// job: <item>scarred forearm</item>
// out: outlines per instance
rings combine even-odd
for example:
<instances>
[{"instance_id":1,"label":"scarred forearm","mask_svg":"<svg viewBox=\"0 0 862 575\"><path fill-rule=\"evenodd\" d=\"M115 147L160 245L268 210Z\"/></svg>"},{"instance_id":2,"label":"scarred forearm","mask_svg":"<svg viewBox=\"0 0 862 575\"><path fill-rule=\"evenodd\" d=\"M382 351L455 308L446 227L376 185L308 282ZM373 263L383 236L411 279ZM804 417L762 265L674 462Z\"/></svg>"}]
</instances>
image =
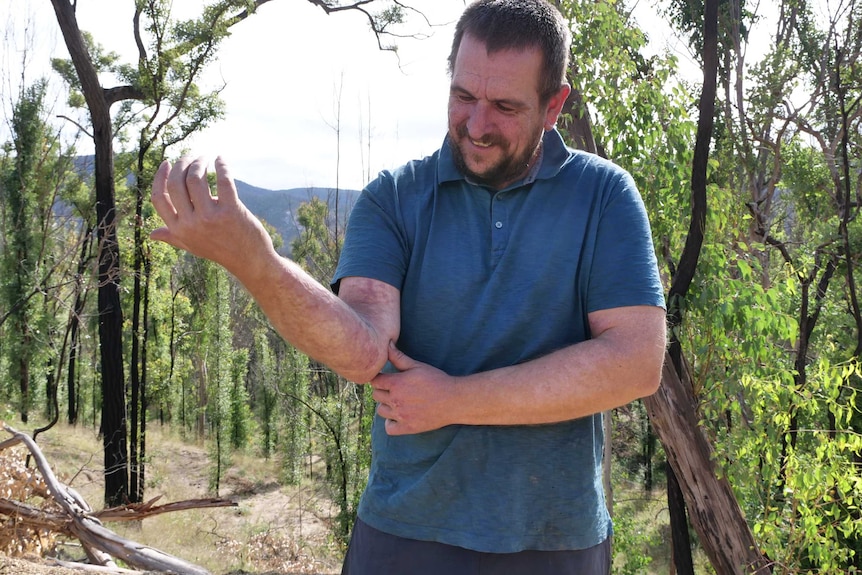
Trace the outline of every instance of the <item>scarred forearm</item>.
<instances>
[{"instance_id":1,"label":"scarred forearm","mask_svg":"<svg viewBox=\"0 0 862 575\"><path fill-rule=\"evenodd\" d=\"M345 278L342 283L341 297L337 296L305 272L294 261L275 255L267 266L267 271L253 278L237 276L253 296L280 335L300 350L347 379L359 383L368 382L378 373L387 360L387 351L390 340L397 339L398 329L397 315L399 296L397 289L382 283L362 278Z\"/></svg>"},{"instance_id":2,"label":"scarred forearm","mask_svg":"<svg viewBox=\"0 0 862 575\"><path fill-rule=\"evenodd\" d=\"M203 159L182 158L173 167L165 161L155 175L151 197L155 208L166 225L151 232L151 239L162 241L219 264L238 279L256 300L275 328L286 340L308 355L351 381L366 382L373 378L386 362L389 341L397 338L400 324L399 294L396 289L381 282L360 278L346 278L339 298L290 260L278 255L265 228L239 199L233 179L223 161L216 159L217 195L212 196L207 179L207 166Z\"/></svg>"}]
</instances>

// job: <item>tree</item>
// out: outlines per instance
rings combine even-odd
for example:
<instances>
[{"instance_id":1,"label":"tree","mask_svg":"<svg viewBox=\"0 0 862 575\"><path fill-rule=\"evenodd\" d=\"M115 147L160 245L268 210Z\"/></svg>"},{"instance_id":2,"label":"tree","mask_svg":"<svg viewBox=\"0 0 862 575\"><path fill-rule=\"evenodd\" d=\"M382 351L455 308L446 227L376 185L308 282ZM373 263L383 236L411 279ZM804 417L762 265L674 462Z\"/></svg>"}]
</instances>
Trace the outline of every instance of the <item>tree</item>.
<instances>
[{"instance_id":1,"label":"tree","mask_svg":"<svg viewBox=\"0 0 862 575\"><path fill-rule=\"evenodd\" d=\"M310 412L313 432L317 432L323 439L321 446L326 460L327 478L336 491L335 496L339 506L337 534L346 541L356 516L359 497L365 486L370 462L370 428L374 411L370 388L350 384L333 372L313 362L309 362L308 376L301 379L307 381L307 390L297 390L295 386L287 394L289 398ZM338 218L330 213L329 204L315 197L297 209L297 222L300 227L300 234L292 243L291 250L294 260L319 281L327 286L334 273L343 239L344 228L337 225Z\"/></svg>"},{"instance_id":2,"label":"tree","mask_svg":"<svg viewBox=\"0 0 862 575\"><path fill-rule=\"evenodd\" d=\"M97 49L89 37L79 29L75 17L75 3L68 0L52 0L56 17L71 57L72 66L55 63L72 85L77 87L89 112L95 151L95 174L99 276L99 307L103 407L101 428L105 449L106 503L120 503L130 495L128 482L127 419L122 358L122 313L120 297L121 260L117 232L118 219L114 179L114 120L111 116L111 106L124 101L119 118L119 126L130 117L133 102L141 102L149 109L141 134L136 173L137 207L137 226L143 221L141 190L168 147L177 143L212 118L213 108L200 104L215 101L214 96L199 98L194 80L228 34L229 28L248 17L269 0L219 0L206 7L200 19L169 26L169 2L152 0L136 3L133 32L139 52L138 66L116 66L116 58ZM146 257L142 236L138 235L135 244L135 298L133 306L132 417L132 455L137 460L141 448L137 422L146 415L140 408L145 379L146 318L141 317L139 305L143 298L143 287L139 284ZM391 28L402 21L409 7L399 2L384 3L384 8L373 14L369 9L375 0L365 0L341 5L319 0L308 0L328 13L354 11L365 15L382 49L382 38L393 33ZM97 71L105 65L128 83L109 88L101 87ZM145 47L145 32L153 39L151 55ZM157 141L160 148L150 157L151 148ZM139 487L132 487L131 496L137 499Z\"/></svg>"},{"instance_id":3,"label":"tree","mask_svg":"<svg viewBox=\"0 0 862 575\"><path fill-rule=\"evenodd\" d=\"M721 14L719 82L724 88L716 119L714 162L709 179L714 211L706 220L708 235L686 305L687 325L677 330L684 344L694 352L690 375L704 429L715 442L716 462L733 486L760 546L778 568L791 573L811 569L824 573L843 573L858 567L858 509L848 492L861 482L857 463L859 440L853 422L856 409L858 320L856 295L858 249L851 240L856 223L858 174L844 168L857 162L842 151L858 137L858 83L845 80L857 77L859 2L841 2L818 15L812 2L781 2L768 52L755 64L746 63L747 24L754 21L741 2L728 2ZM687 31L702 23L696 2L678 2L677 24ZM695 33L694 49L702 46Z\"/></svg>"},{"instance_id":4,"label":"tree","mask_svg":"<svg viewBox=\"0 0 862 575\"><path fill-rule=\"evenodd\" d=\"M0 184L5 208L3 221L6 241L0 257L4 280L2 294L6 312L0 318L0 324L9 321L12 332L6 352L9 360L11 380L18 383L17 395L20 415L27 422L37 389L45 389L47 400L43 407L50 419L57 415L56 400L57 382L61 372L65 346L59 339L60 329L57 320L65 306L65 285L71 282L67 255L77 250L77 243L65 241L66 217L54 209L58 201L73 202L78 180L72 173L71 155L61 149L59 137L48 125L45 106L47 82L43 79L28 87L22 87L12 111L9 169L4 170ZM44 378L44 387L38 384Z\"/></svg>"},{"instance_id":5,"label":"tree","mask_svg":"<svg viewBox=\"0 0 862 575\"><path fill-rule=\"evenodd\" d=\"M125 94L119 90L110 91L102 88L83 35L78 28L74 13L74 4L64 0L52 0L57 20L73 62L90 115L95 153L94 177L96 193L96 208L98 249L98 299L102 386L102 417L100 430L103 436L105 480L105 503L110 506L122 504L128 497L127 436L125 390L122 360L122 314L120 298L120 255L118 247L114 184L113 130L109 107Z\"/></svg>"},{"instance_id":6,"label":"tree","mask_svg":"<svg viewBox=\"0 0 862 575\"><path fill-rule=\"evenodd\" d=\"M19 411L22 422L28 421L31 404L31 385L33 362L39 347L36 335L36 308L33 296L38 292L38 274L41 266L40 247L40 223L44 222L45 198L40 196L39 183L39 165L44 160L43 151L47 138L47 127L43 119L44 109L45 82L41 82L23 89L13 111L12 124L14 152L14 166L3 178L4 199L8 204L7 212L9 219L7 227L11 232L3 253L4 299L10 310L11 335L8 347L11 380L18 383Z\"/></svg>"},{"instance_id":7,"label":"tree","mask_svg":"<svg viewBox=\"0 0 862 575\"><path fill-rule=\"evenodd\" d=\"M686 292L697 267L705 230L707 170L715 94L717 29L717 2L707 2L706 46L704 82L694 156L690 157L686 151L689 145L683 108L673 99L684 92L668 82L674 71L674 60L643 56L639 50L645 43L642 34L626 25L628 18L614 2L584 3L573 2L565 5L574 23L573 63L577 72L571 77L580 98L571 103L576 128L573 140L587 146L595 141L595 150L617 160L634 175L649 207L659 206L651 215L658 245L663 247L671 278L668 297L669 319L672 328L680 324ZM674 478L678 476L686 501L695 511L691 517L717 573L737 573L742 568L754 571L766 566L728 483L718 478L712 460L713 448L698 424L697 401L689 382L676 331L672 329L670 352L659 393L644 401L663 444L673 471L669 474L669 494L674 522L674 544L675 566L679 572L692 572L687 525L681 494L674 488ZM679 206L689 206L692 214L688 235L682 238L674 222L665 218L677 216ZM584 102L596 109L597 135L593 136ZM671 256L671 245L682 244L682 255L678 263ZM681 202L686 180L690 181L690 198ZM678 170L690 166L690 178Z\"/></svg>"}]
</instances>

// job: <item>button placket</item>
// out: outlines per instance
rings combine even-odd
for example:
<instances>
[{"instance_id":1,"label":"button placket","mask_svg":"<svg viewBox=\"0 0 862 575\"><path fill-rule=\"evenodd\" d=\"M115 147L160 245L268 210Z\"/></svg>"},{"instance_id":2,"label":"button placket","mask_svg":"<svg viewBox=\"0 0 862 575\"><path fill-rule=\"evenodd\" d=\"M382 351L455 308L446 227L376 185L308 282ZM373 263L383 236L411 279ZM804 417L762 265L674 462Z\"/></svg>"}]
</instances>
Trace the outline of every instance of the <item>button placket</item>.
<instances>
[{"instance_id":1,"label":"button placket","mask_svg":"<svg viewBox=\"0 0 862 575\"><path fill-rule=\"evenodd\" d=\"M492 260L495 266L505 250L509 239L508 212L504 198L499 193L493 197L491 208L490 220L492 241Z\"/></svg>"}]
</instances>

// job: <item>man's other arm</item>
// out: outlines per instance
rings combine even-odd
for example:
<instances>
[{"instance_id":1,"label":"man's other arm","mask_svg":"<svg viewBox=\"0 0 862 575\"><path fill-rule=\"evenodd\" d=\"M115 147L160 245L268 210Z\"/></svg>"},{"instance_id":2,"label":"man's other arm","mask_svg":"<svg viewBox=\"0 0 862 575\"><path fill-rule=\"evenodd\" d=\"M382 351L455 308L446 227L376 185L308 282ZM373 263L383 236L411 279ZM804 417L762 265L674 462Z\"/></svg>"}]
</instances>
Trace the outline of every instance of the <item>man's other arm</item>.
<instances>
[{"instance_id":1,"label":"man's other arm","mask_svg":"<svg viewBox=\"0 0 862 575\"><path fill-rule=\"evenodd\" d=\"M380 375L372 381L375 399L379 402L378 413L387 420L386 429L391 434L417 433L453 424L484 425L525 425L551 423L575 419L617 407L654 393L659 385L666 342L665 310L659 307L634 306L602 310L588 314L592 338L525 363L462 377L452 377L432 367L413 360L394 348L390 348L390 360L401 373Z\"/></svg>"}]
</instances>

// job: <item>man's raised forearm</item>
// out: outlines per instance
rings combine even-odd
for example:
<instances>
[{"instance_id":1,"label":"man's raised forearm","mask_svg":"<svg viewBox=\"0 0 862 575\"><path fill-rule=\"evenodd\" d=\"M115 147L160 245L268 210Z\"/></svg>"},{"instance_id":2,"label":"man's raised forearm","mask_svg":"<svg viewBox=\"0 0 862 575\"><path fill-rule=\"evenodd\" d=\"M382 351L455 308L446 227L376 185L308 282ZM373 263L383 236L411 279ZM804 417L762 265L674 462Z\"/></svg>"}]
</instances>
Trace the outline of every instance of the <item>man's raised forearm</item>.
<instances>
[{"instance_id":1,"label":"man's raised forearm","mask_svg":"<svg viewBox=\"0 0 862 575\"><path fill-rule=\"evenodd\" d=\"M271 238L261 223L239 199L234 181L222 158L216 158L217 194L212 195L207 178L207 164L204 158L181 158L172 166L165 161L155 175L151 197L153 205L166 225L151 232L151 239L162 241L219 264L240 281L256 300L275 328L288 342L351 381L368 382L386 362L389 340L397 338L399 326L398 290L380 282L352 277L340 298L318 282L293 262L280 256L275 250Z\"/></svg>"},{"instance_id":2,"label":"man's raised forearm","mask_svg":"<svg viewBox=\"0 0 862 575\"><path fill-rule=\"evenodd\" d=\"M234 274L252 295L279 334L301 351L352 382L363 383L371 380L386 363L389 340L397 337L397 325L392 322L391 315L382 311L382 306L391 306L397 294L394 289L371 280L363 281L344 291L349 302L335 295L289 259L271 253L264 272L258 271L253 277L243 271Z\"/></svg>"}]
</instances>

